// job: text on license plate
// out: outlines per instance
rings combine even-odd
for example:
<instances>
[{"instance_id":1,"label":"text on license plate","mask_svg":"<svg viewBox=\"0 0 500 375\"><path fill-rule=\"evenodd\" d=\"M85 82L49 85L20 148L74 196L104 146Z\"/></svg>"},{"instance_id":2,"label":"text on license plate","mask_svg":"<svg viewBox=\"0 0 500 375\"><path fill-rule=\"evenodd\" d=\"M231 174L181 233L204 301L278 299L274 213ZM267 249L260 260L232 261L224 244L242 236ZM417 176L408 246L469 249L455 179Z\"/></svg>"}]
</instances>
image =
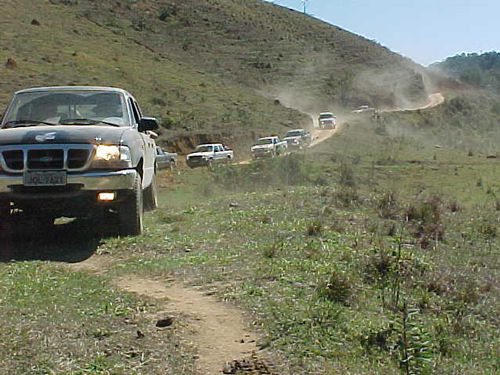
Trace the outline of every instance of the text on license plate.
<instances>
[{"instance_id":1,"label":"text on license plate","mask_svg":"<svg viewBox=\"0 0 500 375\"><path fill-rule=\"evenodd\" d=\"M23 184L26 186L53 186L66 185L67 180L67 176L65 171L26 171L23 177Z\"/></svg>"}]
</instances>

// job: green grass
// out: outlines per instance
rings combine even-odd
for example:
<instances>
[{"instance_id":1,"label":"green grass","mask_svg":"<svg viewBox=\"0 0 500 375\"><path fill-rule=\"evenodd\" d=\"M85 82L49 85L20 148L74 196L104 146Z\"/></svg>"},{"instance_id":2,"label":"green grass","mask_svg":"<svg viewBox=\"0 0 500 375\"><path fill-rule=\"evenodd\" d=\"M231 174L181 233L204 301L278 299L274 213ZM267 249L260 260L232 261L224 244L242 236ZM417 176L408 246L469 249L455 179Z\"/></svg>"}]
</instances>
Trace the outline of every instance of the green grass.
<instances>
[{"instance_id":1,"label":"green grass","mask_svg":"<svg viewBox=\"0 0 500 375\"><path fill-rule=\"evenodd\" d=\"M161 317L161 309L152 301L137 298L114 289L103 279L84 272L71 272L56 264L32 261L0 265L1 314L3 323L0 332L1 359L0 372L18 374L47 374L51 373L70 374L174 374L193 370L192 360L186 355L189 350L180 345L178 334L175 330L160 332L156 330L154 316ZM139 339L137 335L138 329L145 335Z\"/></svg>"},{"instance_id":2,"label":"green grass","mask_svg":"<svg viewBox=\"0 0 500 375\"><path fill-rule=\"evenodd\" d=\"M261 334L260 346L267 347L278 363L294 374L379 373L493 374L499 371L497 330L500 214L494 178L498 167L494 160L453 149L441 148L410 138L377 135L371 123L359 120L314 150L243 166L226 166L161 174L161 208L146 217L146 232L139 237L105 239L97 251L119 260L103 278L65 271L58 265L45 262L21 262L2 265L3 314L9 321L3 328L18 330L3 334L6 369L44 366L69 372L90 368L131 374L135 359L124 360L117 343L125 341L151 355L178 341L175 331L166 342L149 330L147 345L134 337L135 328L124 327L124 317L131 317L146 331L148 318L156 307L110 288L107 279L133 274L176 278L203 288L241 307L249 316L248 324ZM39 328L49 350L34 350L30 332ZM71 351L76 342L67 333L66 324L81 333L79 351ZM185 374L194 373L182 344L173 353L184 357ZM116 349L110 357L101 357L100 343ZM144 373L155 373L157 361L139 368ZM479 186L474 180L477 172L484 182ZM74 358L70 365L56 358ZM12 353L26 353L20 358Z\"/></svg>"},{"instance_id":3,"label":"green grass","mask_svg":"<svg viewBox=\"0 0 500 375\"><path fill-rule=\"evenodd\" d=\"M364 173L363 160L351 166L355 179L355 200L345 200L345 190L352 187L339 185L340 168L328 162L314 162L323 152L306 157L308 162L329 171L323 186L306 179L294 185L274 180L264 189L257 188L243 177L239 178L241 185L231 191L217 190L224 185L216 182L225 169L212 173L206 172L206 184L215 184L215 196L187 203L182 209L164 206L150 218L152 224L145 235L134 240L133 252L124 240L113 240L102 248L119 256L132 255L114 274L129 273L177 276L216 292L221 298L232 301L252 313L252 322L263 334L263 344L282 356L295 374L351 372L355 373L399 373L405 353L415 351L422 354L408 363L410 373L456 373L494 374L498 369L497 353L500 343L495 334L498 290L494 286L498 279L498 230L500 219L491 202L478 205L472 200L461 201L459 195L449 196L442 191L439 200L432 193L443 182L431 179L421 181L421 175L409 174L397 163L382 170L376 169L374 179L381 182L375 187L360 178ZM395 186L382 178L388 172L402 181L413 179L429 186L429 190L420 194L415 188L405 192L403 187L394 194L392 206L388 206L385 193ZM287 165L285 160L269 161L269 167L253 172L254 178L261 179L274 164ZM381 208L391 208L389 214Z\"/></svg>"}]
</instances>

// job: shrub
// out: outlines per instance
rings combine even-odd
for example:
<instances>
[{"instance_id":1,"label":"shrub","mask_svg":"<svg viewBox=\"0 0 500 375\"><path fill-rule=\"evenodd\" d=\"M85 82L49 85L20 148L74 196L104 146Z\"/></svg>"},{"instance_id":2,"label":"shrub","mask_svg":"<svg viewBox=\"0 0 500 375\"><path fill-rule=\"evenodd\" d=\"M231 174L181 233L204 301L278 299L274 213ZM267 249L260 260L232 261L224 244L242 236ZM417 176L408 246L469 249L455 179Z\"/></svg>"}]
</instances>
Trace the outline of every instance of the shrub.
<instances>
[{"instance_id":1,"label":"shrub","mask_svg":"<svg viewBox=\"0 0 500 375\"><path fill-rule=\"evenodd\" d=\"M412 230L414 237L418 238L421 248L425 249L429 247L432 242L442 241L444 238L445 228L441 221L441 215L440 211L441 201L437 196L431 196L416 204L413 204L407 207L405 214L406 221L413 222L413 230Z\"/></svg>"},{"instance_id":2,"label":"shrub","mask_svg":"<svg viewBox=\"0 0 500 375\"><path fill-rule=\"evenodd\" d=\"M335 302L344 303L348 300L352 293L352 289L351 282L348 276L344 273L337 270L334 270L331 274L328 281L324 285L320 286L320 294L329 300Z\"/></svg>"},{"instance_id":3,"label":"shrub","mask_svg":"<svg viewBox=\"0 0 500 375\"><path fill-rule=\"evenodd\" d=\"M389 191L385 193L377 200L376 207L378 214L381 218L394 218L396 215L398 207L397 198L397 194L393 191Z\"/></svg>"},{"instance_id":4,"label":"shrub","mask_svg":"<svg viewBox=\"0 0 500 375\"><path fill-rule=\"evenodd\" d=\"M323 229L323 220L320 218L316 218L308 225L307 230L307 234L310 236L316 236L321 234Z\"/></svg>"},{"instance_id":5,"label":"shrub","mask_svg":"<svg viewBox=\"0 0 500 375\"><path fill-rule=\"evenodd\" d=\"M349 165L345 159L341 161L339 173L340 171L340 175L339 182L342 186L354 187L355 183L354 176L354 172L353 168Z\"/></svg>"},{"instance_id":6,"label":"shrub","mask_svg":"<svg viewBox=\"0 0 500 375\"><path fill-rule=\"evenodd\" d=\"M214 182L219 183L234 190L240 189L247 190L254 190L271 186L294 186L306 184L317 180L317 176L314 176L315 171L305 159L304 155L294 154L268 160L257 161L243 168L231 165L212 169L211 176Z\"/></svg>"},{"instance_id":7,"label":"shrub","mask_svg":"<svg viewBox=\"0 0 500 375\"><path fill-rule=\"evenodd\" d=\"M359 201L359 197L358 193L356 189L351 187L341 186L340 188L336 190L333 196L343 207L349 207Z\"/></svg>"}]
</instances>

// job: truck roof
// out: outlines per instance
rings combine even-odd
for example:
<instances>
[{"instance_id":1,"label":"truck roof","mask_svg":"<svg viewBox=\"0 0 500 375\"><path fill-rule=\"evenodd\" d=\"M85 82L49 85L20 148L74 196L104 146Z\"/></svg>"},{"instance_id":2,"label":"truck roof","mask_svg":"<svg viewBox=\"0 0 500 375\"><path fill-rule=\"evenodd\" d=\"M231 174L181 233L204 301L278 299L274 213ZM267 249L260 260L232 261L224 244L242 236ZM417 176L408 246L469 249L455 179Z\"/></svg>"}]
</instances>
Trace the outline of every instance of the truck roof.
<instances>
[{"instance_id":1,"label":"truck roof","mask_svg":"<svg viewBox=\"0 0 500 375\"><path fill-rule=\"evenodd\" d=\"M116 92L124 94L131 96L127 91L119 88L112 87L90 86L50 86L48 87L41 87L29 88L17 91L15 94L34 92L60 91L99 91Z\"/></svg>"}]
</instances>

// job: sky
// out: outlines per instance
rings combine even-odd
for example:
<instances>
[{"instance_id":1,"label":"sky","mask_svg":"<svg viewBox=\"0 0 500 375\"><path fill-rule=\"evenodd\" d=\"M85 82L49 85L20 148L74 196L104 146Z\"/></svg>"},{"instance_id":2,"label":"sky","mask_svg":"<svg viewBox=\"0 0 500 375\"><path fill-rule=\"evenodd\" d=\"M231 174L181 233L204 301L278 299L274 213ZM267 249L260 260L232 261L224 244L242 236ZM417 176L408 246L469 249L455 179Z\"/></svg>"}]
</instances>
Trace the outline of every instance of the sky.
<instances>
[{"instance_id":1,"label":"sky","mask_svg":"<svg viewBox=\"0 0 500 375\"><path fill-rule=\"evenodd\" d=\"M389 49L425 66L462 53L481 53L493 51L500 52L500 0L306 0L306 12L312 16L379 43ZM303 0L263 0L303 12Z\"/></svg>"}]
</instances>

